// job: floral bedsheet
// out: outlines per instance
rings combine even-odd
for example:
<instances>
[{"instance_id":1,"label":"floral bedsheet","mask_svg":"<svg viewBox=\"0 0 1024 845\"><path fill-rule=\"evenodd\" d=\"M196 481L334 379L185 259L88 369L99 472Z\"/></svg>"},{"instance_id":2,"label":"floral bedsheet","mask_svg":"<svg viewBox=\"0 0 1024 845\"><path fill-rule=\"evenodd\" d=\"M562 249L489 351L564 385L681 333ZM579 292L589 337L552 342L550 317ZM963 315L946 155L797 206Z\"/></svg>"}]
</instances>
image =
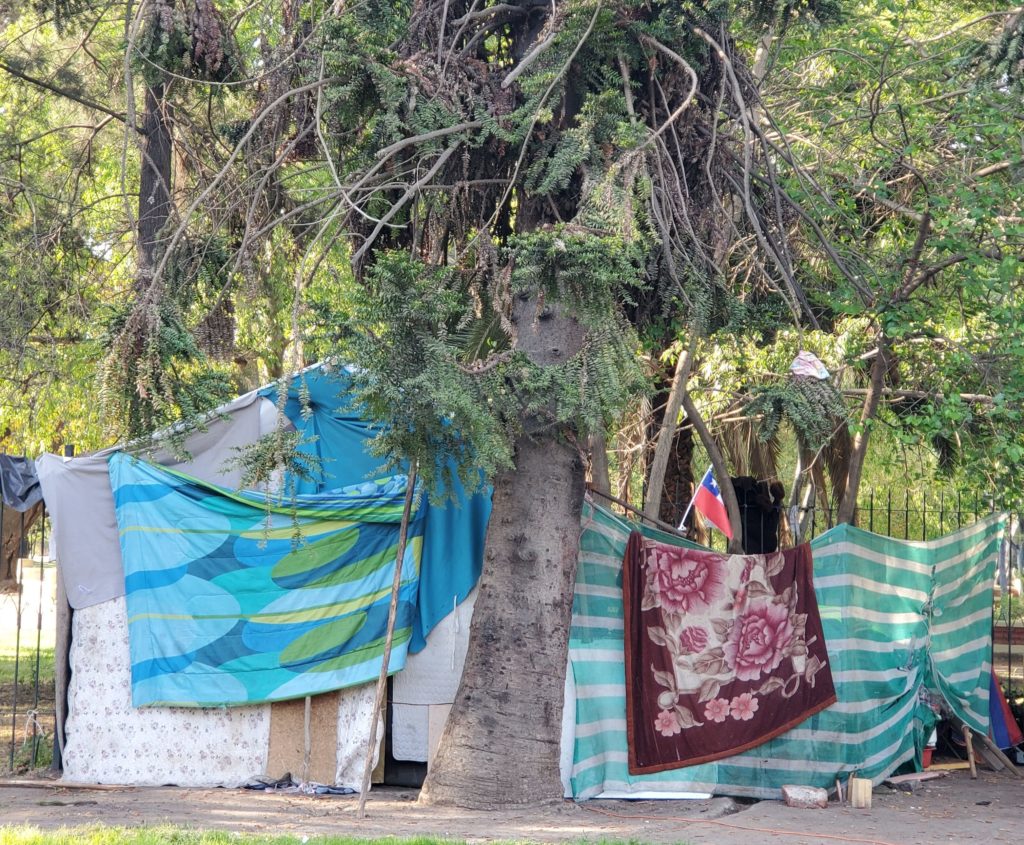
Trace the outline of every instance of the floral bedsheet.
<instances>
[{"instance_id":1,"label":"floral bedsheet","mask_svg":"<svg viewBox=\"0 0 1024 845\"><path fill-rule=\"evenodd\" d=\"M666 545L633 532L626 547L623 571L627 720L630 774L656 772L720 759L757 746L791 728L836 701L813 583L811 551L808 545L766 555L728 555Z\"/></svg>"}]
</instances>

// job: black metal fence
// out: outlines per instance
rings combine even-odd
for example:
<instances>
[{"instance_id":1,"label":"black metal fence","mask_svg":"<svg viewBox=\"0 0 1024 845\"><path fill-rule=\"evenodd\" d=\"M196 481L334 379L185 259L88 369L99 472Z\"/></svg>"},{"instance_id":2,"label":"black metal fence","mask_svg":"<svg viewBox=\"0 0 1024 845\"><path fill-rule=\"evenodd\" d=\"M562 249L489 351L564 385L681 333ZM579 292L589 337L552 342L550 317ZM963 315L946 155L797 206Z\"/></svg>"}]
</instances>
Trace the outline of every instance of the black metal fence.
<instances>
[{"instance_id":1,"label":"black metal fence","mask_svg":"<svg viewBox=\"0 0 1024 845\"><path fill-rule=\"evenodd\" d=\"M20 773L50 766L54 756L55 716L55 694L54 650L56 629L56 569L48 554L49 525L44 511L26 524L26 514L15 516L0 503L0 524L4 525L5 578L0 595L0 773Z\"/></svg>"}]
</instances>

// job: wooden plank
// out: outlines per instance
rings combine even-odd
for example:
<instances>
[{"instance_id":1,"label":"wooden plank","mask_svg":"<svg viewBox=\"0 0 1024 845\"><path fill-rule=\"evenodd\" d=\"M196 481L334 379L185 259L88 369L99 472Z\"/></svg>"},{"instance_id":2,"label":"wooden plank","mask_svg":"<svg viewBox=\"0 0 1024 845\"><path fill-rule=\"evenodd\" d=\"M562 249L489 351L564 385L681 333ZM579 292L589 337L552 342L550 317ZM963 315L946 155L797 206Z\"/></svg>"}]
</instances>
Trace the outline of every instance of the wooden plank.
<instances>
[{"instance_id":1,"label":"wooden plank","mask_svg":"<svg viewBox=\"0 0 1024 845\"><path fill-rule=\"evenodd\" d=\"M889 784L895 784L926 781L940 778L947 777L948 773L944 771L925 771L927 772L912 773L886 778L882 783Z\"/></svg>"},{"instance_id":2,"label":"wooden plank","mask_svg":"<svg viewBox=\"0 0 1024 845\"><path fill-rule=\"evenodd\" d=\"M338 739L337 732L339 693L334 692L310 697L310 725L308 771L306 765L305 698L272 703L269 746L265 775L278 778L289 772L295 781L310 781L333 786L336 776Z\"/></svg>"},{"instance_id":3,"label":"wooden plank","mask_svg":"<svg viewBox=\"0 0 1024 845\"><path fill-rule=\"evenodd\" d=\"M9 788L52 789L86 790L91 791L117 791L134 790L138 788L126 785L96 784L81 783L61 780L33 779L14 779L0 781L0 789Z\"/></svg>"},{"instance_id":4,"label":"wooden plank","mask_svg":"<svg viewBox=\"0 0 1024 845\"><path fill-rule=\"evenodd\" d=\"M1002 752L991 738L986 735L978 734L979 738L983 744L1009 771L1012 774L1019 779L1024 779L1024 774L1022 774L1016 765Z\"/></svg>"}]
</instances>

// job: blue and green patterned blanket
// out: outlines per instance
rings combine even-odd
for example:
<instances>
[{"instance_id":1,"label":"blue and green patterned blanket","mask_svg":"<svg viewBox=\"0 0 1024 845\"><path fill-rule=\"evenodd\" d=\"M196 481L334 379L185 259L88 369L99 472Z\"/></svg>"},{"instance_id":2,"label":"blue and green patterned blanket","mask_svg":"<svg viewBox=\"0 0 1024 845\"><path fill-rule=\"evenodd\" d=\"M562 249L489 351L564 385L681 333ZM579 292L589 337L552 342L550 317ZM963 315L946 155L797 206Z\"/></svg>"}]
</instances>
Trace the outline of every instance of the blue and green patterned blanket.
<instances>
[{"instance_id":1,"label":"blue and green patterned blanket","mask_svg":"<svg viewBox=\"0 0 1024 845\"><path fill-rule=\"evenodd\" d=\"M380 671L406 481L404 476L359 484L328 493L298 496L296 501L268 507L262 495L229 491L116 452L108 460L124 563L134 705L226 706L290 699L355 685L377 678ZM414 514L404 561L390 673L404 666L417 598L423 529L422 513Z\"/></svg>"}]
</instances>

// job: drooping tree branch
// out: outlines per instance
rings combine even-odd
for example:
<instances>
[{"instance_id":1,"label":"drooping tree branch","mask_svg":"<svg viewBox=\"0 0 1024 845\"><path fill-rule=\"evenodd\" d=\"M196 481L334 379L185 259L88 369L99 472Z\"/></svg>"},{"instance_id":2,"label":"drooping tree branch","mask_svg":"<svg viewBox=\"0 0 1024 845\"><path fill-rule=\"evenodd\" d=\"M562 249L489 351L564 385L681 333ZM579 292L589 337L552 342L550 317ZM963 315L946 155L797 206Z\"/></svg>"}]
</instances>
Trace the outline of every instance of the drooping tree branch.
<instances>
[{"instance_id":1,"label":"drooping tree branch","mask_svg":"<svg viewBox=\"0 0 1024 845\"><path fill-rule=\"evenodd\" d=\"M16 78L68 100L75 102L92 110L101 112L123 123L127 121L126 115L122 112L118 112L95 100L33 76L17 69L5 62L0 61L0 70L1 70ZM136 126L134 131L144 133L144 128Z\"/></svg>"}]
</instances>

